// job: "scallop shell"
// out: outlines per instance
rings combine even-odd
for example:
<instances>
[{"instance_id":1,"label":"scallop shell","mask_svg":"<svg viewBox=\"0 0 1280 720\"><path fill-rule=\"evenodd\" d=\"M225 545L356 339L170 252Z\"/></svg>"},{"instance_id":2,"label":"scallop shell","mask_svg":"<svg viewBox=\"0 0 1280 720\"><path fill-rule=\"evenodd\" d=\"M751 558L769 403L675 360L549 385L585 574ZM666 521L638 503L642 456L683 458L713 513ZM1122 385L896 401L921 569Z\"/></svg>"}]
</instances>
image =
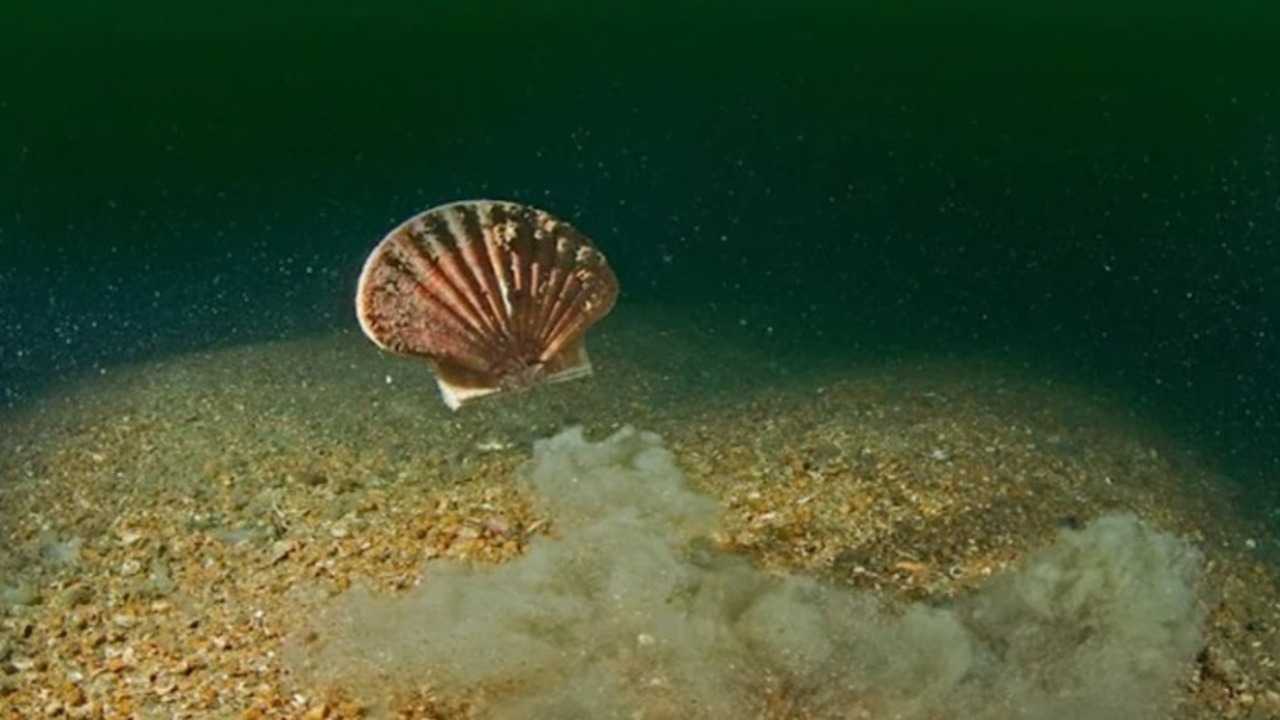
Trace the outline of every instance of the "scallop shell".
<instances>
[{"instance_id":1,"label":"scallop shell","mask_svg":"<svg viewBox=\"0 0 1280 720\"><path fill-rule=\"evenodd\" d=\"M432 365L446 405L455 409L467 401L486 395L581 377L592 373L584 345L585 332L612 309L618 292L617 280L602 254L576 228L540 210L509 202L478 200L446 204L415 215L390 232L371 252L359 279L356 297L357 316L365 334L378 346L393 353L423 358Z\"/></svg>"}]
</instances>

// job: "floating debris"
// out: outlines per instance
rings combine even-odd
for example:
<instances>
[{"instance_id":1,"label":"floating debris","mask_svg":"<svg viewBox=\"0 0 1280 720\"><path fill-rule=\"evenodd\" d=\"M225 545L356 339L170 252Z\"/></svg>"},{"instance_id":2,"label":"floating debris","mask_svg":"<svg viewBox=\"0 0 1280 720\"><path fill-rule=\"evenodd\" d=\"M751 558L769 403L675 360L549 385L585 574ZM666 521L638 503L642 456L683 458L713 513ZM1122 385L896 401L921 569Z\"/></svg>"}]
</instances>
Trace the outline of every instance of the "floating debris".
<instances>
[{"instance_id":1,"label":"floating debris","mask_svg":"<svg viewBox=\"0 0 1280 720\"><path fill-rule=\"evenodd\" d=\"M585 331L612 310L618 291L617 280L602 254L578 230L542 211L513 203L480 200L446 204L414 216L389 233L370 254L360 277L356 295L357 316L366 335L381 348L399 354L423 358L432 365L445 402L451 408L486 395L581 377L592 371L584 346Z\"/></svg>"}]
</instances>

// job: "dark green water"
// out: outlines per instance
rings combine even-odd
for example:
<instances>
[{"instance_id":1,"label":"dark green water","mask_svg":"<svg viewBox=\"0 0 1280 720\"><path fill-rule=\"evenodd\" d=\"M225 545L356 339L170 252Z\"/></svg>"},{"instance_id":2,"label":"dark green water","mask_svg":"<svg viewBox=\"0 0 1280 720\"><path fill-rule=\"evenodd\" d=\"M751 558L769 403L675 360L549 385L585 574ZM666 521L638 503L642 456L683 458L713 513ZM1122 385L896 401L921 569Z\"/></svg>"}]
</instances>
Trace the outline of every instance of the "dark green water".
<instances>
[{"instance_id":1,"label":"dark green water","mask_svg":"<svg viewBox=\"0 0 1280 720\"><path fill-rule=\"evenodd\" d=\"M1241 480L1261 485L1280 474L1280 101L1274 59L1280 14L1263 3L1075 3L1031 11L986 1L957 10L926 4L700 3L603 7L587 3L420 4L349 10L336 3L311 4L306 12L177 9L169 3L23 3L0 14L0 401L29 405L50 382L153 355L352 325L350 293L364 253L391 225L432 204L478 196L523 200L574 221L606 251L624 283L623 303L669 302L680 308L723 307L723 326L758 330L748 341L826 363L850 355L975 354L1008 356L1112 388L1213 454Z\"/></svg>"}]
</instances>

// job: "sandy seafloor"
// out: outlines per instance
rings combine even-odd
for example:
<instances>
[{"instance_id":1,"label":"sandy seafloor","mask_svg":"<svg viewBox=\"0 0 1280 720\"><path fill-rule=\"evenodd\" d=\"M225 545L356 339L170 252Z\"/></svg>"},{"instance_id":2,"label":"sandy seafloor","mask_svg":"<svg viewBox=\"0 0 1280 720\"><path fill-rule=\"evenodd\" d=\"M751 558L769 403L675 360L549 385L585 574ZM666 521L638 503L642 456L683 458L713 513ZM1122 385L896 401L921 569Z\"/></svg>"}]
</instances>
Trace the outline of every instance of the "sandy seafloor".
<instances>
[{"instance_id":1,"label":"sandy seafloor","mask_svg":"<svg viewBox=\"0 0 1280 720\"><path fill-rule=\"evenodd\" d=\"M442 557L507 562L556 526L513 480L536 440L578 423L597 439L625 424L660 433L690 480L724 507L720 542L772 572L809 573L904 603L961 597L1069 527L1111 511L1127 511L1190 540L1205 554L1206 646L1178 681L1175 718L1280 718L1280 583L1273 540L1240 511L1241 499L1207 461L1116 400L1012 364L967 360L836 361L809 368L704 332L695 321L675 322L663 308L622 308L589 338L595 377L453 412L443 407L426 367L378 353L356 330L177 356L68 381L0 419L0 718L77 717L349 718L379 710L351 689L298 676L285 659L284 647L332 597L360 581L383 593L403 593ZM484 701L427 686L397 692L388 702L392 717L484 717Z\"/></svg>"}]
</instances>

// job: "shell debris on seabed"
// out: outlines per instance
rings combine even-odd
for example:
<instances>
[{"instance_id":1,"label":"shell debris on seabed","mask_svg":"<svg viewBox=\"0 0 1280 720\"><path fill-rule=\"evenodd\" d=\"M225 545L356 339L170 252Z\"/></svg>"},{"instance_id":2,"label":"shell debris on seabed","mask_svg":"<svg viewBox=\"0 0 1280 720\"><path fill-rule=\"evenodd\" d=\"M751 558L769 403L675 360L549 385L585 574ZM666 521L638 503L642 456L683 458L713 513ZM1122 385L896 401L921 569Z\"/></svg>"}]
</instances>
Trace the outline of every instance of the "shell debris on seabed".
<instances>
[{"instance_id":1,"label":"shell debris on seabed","mask_svg":"<svg viewBox=\"0 0 1280 720\"><path fill-rule=\"evenodd\" d=\"M360 274L356 296L357 317L364 332L377 346L391 352L424 359L431 364L446 404L453 409L478 397L586 376L592 370L584 345L585 332L612 309L618 293L618 281L603 255L579 230L543 211L510 202L478 200L445 204L418 214L391 231L373 250Z\"/></svg>"}]
</instances>

